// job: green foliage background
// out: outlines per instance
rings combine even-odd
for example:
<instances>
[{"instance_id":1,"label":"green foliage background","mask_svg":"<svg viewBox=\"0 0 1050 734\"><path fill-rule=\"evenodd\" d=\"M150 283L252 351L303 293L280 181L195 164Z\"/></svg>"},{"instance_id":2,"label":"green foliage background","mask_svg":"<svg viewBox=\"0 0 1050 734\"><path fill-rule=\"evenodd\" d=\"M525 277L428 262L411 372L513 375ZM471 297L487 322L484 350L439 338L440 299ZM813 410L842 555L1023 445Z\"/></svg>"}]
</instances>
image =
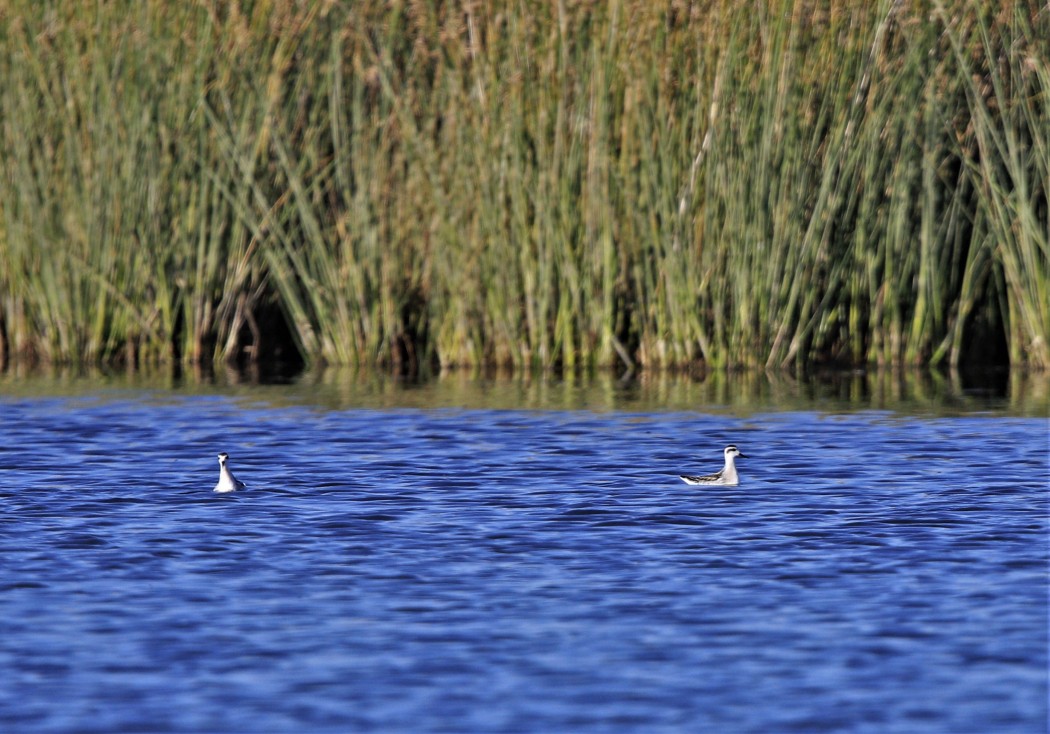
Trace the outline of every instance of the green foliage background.
<instances>
[{"instance_id":1,"label":"green foliage background","mask_svg":"<svg viewBox=\"0 0 1050 734\"><path fill-rule=\"evenodd\" d=\"M118 1L89 3L0 0L0 351L7 359L148 364L229 360L272 353L282 336L271 315L282 314L295 347L308 361L347 364L645 365L792 366L817 362L951 364L1003 349L1011 365L1050 369L1050 119L1050 18L1046 4L1026 2L636 0L523 2Z\"/></svg>"}]
</instances>

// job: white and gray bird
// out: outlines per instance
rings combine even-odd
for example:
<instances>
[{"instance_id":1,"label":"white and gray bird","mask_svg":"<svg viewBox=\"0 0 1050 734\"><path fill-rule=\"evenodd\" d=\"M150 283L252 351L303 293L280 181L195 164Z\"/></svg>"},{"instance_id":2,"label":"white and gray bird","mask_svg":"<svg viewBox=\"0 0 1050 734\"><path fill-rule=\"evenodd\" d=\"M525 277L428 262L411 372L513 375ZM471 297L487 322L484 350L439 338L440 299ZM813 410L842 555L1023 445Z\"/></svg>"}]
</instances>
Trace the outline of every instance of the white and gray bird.
<instances>
[{"instance_id":1,"label":"white and gray bird","mask_svg":"<svg viewBox=\"0 0 1050 734\"><path fill-rule=\"evenodd\" d=\"M680 475L680 479L690 485L702 485L735 486L739 484L739 479L735 464L735 457L748 458L734 445L725 446L724 453L725 463L723 468L714 474L699 476Z\"/></svg>"},{"instance_id":2,"label":"white and gray bird","mask_svg":"<svg viewBox=\"0 0 1050 734\"><path fill-rule=\"evenodd\" d=\"M246 485L235 477L228 467L228 461L229 457L227 453L223 452L218 454L218 459L220 467L220 473L219 480L213 491L220 493L225 493L245 489Z\"/></svg>"}]
</instances>

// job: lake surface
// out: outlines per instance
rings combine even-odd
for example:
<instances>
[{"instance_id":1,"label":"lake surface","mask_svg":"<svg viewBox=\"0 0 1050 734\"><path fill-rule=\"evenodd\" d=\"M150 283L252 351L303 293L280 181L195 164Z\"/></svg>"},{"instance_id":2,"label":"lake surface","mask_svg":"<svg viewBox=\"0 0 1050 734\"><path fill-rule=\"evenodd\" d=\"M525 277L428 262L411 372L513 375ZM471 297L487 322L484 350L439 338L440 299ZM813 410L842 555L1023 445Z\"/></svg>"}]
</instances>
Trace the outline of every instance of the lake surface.
<instances>
[{"instance_id":1,"label":"lake surface","mask_svg":"<svg viewBox=\"0 0 1050 734\"><path fill-rule=\"evenodd\" d=\"M1047 727L1049 421L1044 415L969 402L936 410L855 409L817 398L765 409L667 397L601 399L532 401L512 396L438 400L419 407L419 391L354 398L354 388L302 384L256 390L229 386L203 391L114 387L0 393L0 730L15 732L221 731L234 732L1041 732ZM676 475L717 470L727 442L741 447L741 487L687 487ZM214 495L218 451L227 451L246 492Z\"/></svg>"}]
</instances>

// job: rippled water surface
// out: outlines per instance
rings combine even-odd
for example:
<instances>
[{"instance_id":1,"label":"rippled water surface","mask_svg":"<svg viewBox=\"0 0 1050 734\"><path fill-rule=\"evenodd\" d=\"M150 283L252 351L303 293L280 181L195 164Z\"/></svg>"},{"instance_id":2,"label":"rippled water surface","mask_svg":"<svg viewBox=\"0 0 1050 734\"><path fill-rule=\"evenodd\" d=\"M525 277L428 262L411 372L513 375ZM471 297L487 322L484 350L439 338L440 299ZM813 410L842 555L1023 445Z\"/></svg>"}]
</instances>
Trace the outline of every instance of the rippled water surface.
<instances>
[{"instance_id":1,"label":"rippled water surface","mask_svg":"<svg viewBox=\"0 0 1050 734\"><path fill-rule=\"evenodd\" d=\"M1045 418L972 415L910 417L889 411L705 413L541 410L295 407L241 397L176 395L160 391L0 399L0 731L818 732L1039 732L1047 726L1047 534L1048 422ZM675 475L719 469L722 446L733 441L745 452L741 487L687 488ZM217 452L225 450L248 491L216 496Z\"/></svg>"}]
</instances>

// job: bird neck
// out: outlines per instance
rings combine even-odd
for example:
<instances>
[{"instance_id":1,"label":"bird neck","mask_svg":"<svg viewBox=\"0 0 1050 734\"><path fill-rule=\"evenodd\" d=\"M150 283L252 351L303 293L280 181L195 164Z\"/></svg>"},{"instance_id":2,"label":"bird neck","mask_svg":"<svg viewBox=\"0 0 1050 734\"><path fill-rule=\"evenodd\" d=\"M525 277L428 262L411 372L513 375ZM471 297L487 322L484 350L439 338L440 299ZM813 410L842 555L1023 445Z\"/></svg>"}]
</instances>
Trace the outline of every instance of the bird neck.
<instances>
[{"instance_id":1,"label":"bird neck","mask_svg":"<svg viewBox=\"0 0 1050 734\"><path fill-rule=\"evenodd\" d=\"M737 475L734 458L731 454L725 458L724 475L727 478L735 478Z\"/></svg>"}]
</instances>

